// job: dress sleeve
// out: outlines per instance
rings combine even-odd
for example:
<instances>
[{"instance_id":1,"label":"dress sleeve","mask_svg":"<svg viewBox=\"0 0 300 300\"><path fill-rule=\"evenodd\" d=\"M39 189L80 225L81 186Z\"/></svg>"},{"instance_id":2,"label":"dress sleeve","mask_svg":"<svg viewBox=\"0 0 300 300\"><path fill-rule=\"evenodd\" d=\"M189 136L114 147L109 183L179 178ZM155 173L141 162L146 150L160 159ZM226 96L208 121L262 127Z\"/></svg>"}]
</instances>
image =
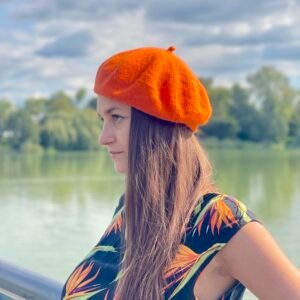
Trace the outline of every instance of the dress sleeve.
<instances>
[{"instance_id":1,"label":"dress sleeve","mask_svg":"<svg viewBox=\"0 0 300 300\"><path fill-rule=\"evenodd\" d=\"M237 199L224 194L212 193L214 194L207 194L201 202L195 207L191 221L188 225L186 233L179 248L174 260L171 264L166 273L166 279L169 284L176 282L177 286L171 292L171 296L175 299L194 299L193 289L196 281L204 269L212 259L229 241L243 226L253 221L260 222L251 210L247 208L245 204ZM229 293L239 292L238 281ZM229 299L242 299L234 297Z\"/></svg>"},{"instance_id":2,"label":"dress sleeve","mask_svg":"<svg viewBox=\"0 0 300 300\"><path fill-rule=\"evenodd\" d=\"M220 194L211 199L196 215L195 221L193 225L193 248L199 253L203 252L212 247L219 250L245 225L250 222L255 221L261 223L253 212L241 201L235 198L225 194Z\"/></svg>"}]
</instances>

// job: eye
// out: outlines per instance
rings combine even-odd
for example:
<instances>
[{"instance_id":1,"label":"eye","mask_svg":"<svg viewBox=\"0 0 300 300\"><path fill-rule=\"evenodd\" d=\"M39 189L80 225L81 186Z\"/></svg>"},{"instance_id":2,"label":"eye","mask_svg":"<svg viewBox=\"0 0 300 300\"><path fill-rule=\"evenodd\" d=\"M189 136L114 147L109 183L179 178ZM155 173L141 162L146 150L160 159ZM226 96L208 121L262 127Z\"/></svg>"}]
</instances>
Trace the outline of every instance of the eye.
<instances>
[{"instance_id":1,"label":"eye","mask_svg":"<svg viewBox=\"0 0 300 300\"><path fill-rule=\"evenodd\" d=\"M112 114L112 119L117 122L123 119L123 117L116 114Z\"/></svg>"}]
</instances>

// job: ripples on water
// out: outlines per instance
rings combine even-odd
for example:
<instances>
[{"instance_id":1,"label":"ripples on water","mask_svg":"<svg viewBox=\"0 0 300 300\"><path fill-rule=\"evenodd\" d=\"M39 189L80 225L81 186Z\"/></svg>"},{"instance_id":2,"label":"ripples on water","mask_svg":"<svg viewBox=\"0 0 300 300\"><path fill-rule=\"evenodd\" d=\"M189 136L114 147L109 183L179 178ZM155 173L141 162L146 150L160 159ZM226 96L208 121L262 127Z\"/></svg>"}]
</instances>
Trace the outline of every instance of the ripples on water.
<instances>
[{"instance_id":1,"label":"ripples on water","mask_svg":"<svg viewBox=\"0 0 300 300\"><path fill-rule=\"evenodd\" d=\"M61 154L49 157L33 155L29 156L13 155L3 157L0 162L0 201L1 205L0 216L1 221L0 258L39 272L63 282L76 265L98 241L110 221L117 202L124 189L124 177L116 174L109 157L104 154L92 154ZM211 150L209 155L214 167L216 180L222 192L232 195L245 203L263 222L292 262L300 269L300 236L299 232L300 224L299 214L300 210L300 151L283 151ZM248 291L244 299L255 299Z\"/></svg>"}]
</instances>

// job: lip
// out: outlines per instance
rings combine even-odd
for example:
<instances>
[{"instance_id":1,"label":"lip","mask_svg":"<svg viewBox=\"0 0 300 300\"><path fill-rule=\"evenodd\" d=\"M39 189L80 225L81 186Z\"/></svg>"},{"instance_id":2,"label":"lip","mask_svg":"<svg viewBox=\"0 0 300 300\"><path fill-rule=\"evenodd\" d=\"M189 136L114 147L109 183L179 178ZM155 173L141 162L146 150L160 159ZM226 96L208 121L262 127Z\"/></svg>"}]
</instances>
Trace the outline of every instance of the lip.
<instances>
[{"instance_id":1,"label":"lip","mask_svg":"<svg viewBox=\"0 0 300 300\"><path fill-rule=\"evenodd\" d=\"M109 152L110 156L113 157L114 157L124 152Z\"/></svg>"},{"instance_id":2,"label":"lip","mask_svg":"<svg viewBox=\"0 0 300 300\"><path fill-rule=\"evenodd\" d=\"M122 153L122 151L109 151L110 154L117 154Z\"/></svg>"}]
</instances>

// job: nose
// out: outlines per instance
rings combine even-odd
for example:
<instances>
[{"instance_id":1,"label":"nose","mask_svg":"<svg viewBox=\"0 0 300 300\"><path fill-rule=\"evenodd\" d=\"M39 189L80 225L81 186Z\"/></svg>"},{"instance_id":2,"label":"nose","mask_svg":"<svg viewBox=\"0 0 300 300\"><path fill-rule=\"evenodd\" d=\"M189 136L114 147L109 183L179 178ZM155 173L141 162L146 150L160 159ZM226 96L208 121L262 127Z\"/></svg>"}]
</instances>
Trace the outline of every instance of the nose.
<instances>
[{"instance_id":1,"label":"nose","mask_svg":"<svg viewBox=\"0 0 300 300\"><path fill-rule=\"evenodd\" d=\"M102 131L100 132L99 139L99 144L102 145L106 145L110 144L115 141L115 136L113 132L109 127L110 126L103 125Z\"/></svg>"}]
</instances>

